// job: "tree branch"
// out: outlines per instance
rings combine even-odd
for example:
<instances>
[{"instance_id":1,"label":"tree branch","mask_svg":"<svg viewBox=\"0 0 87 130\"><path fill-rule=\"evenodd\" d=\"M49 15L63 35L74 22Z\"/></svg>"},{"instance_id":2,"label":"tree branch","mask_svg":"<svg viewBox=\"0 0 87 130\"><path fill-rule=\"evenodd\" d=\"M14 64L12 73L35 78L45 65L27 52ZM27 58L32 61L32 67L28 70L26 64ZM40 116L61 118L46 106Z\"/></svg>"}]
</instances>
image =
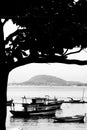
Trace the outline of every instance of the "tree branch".
<instances>
[{"instance_id":1,"label":"tree branch","mask_svg":"<svg viewBox=\"0 0 87 130\"><path fill-rule=\"evenodd\" d=\"M10 40L11 42L12 38L20 33L25 32L27 32L27 29L19 29L9 35L6 39L5 41L6 45Z\"/></svg>"},{"instance_id":2,"label":"tree branch","mask_svg":"<svg viewBox=\"0 0 87 130\"><path fill-rule=\"evenodd\" d=\"M87 65L87 60L82 61L82 60L68 59L63 59L62 57L54 56L55 57L50 57L36 58L28 57L23 59L20 61L18 61L12 64L10 64L9 69L10 67L10 71L15 68L17 67L31 63L58 63L71 64L83 65Z\"/></svg>"},{"instance_id":3,"label":"tree branch","mask_svg":"<svg viewBox=\"0 0 87 130\"><path fill-rule=\"evenodd\" d=\"M66 55L66 54L68 50L67 48L66 51L62 54L65 55Z\"/></svg>"},{"instance_id":4,"label":"tree branch","mask_svg":"<svg viewBox=\"0 0 87 130\"><path fill-rule=\"evenodd\" d=\"M82 48L80 48L80 50L72 52L66 54L66 56L69 55L81 52Z\"/></svg>"}]
</instances>

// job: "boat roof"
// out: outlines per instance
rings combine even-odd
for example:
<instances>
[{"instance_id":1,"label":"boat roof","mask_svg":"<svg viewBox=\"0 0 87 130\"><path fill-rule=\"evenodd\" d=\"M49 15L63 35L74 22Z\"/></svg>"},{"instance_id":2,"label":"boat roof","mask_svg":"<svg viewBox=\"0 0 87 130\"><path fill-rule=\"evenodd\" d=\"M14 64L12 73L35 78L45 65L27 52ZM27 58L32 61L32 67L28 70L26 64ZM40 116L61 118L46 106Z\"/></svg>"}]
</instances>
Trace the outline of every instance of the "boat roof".
<instances>
[{"instance_id":1,"label":"boat roof","mask_svg":"<svg viewBox=\"0 0 87 130\"><path fill-rule=\"evenodd\" d=\"M48 98L41 97L43 98L39 97L36 97L31 99L40 100L46 100Z\"/></svg>"}]
</instances>

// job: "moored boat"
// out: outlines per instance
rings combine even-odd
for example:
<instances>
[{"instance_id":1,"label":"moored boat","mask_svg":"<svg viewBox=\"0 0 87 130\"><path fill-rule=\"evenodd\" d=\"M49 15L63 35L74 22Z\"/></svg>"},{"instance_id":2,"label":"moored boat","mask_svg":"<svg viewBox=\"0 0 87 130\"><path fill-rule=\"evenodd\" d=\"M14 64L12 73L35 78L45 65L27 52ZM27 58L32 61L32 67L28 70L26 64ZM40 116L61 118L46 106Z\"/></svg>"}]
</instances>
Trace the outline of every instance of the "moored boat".
<instances>
[{"instance_id":1,"label":"moored boat","mask_svg":"<svg viewBox=\"0 0 87 130\"><path fill-rule=\"evenodd\" d=\"M38 116L50 116L55 115L55 110L41 110L37 111L39 110L26 111L17 111L11 110L10 112L12 113L14 117L24 117L25 119L25 117Z\"/></svg>"},{"instance_id":2,"label":"moored boat","mask_svg":"<svg viewBox=\"0 0 87 130\"><path fill-rule=\"evenodd\" d=\"M67 97L71 99L67 102L69 103L87 103L87 101L84 101L84 99L85 87L83 90L82 99L75 99L71 97Z\"/></svg>"},{"instance_id":3,"label":"moored boat","mask_svg":"<svg viewBox=\"0 0 87 130\"><path fill-rule=\"evenodd\" d=\"M58 123L59 121L59 123L62 122L60 123L69 122L79 122L84 123L84 121L85 115L75 115L73 116L60 117L55 117L54 119L54 123Z\"/></svg>"},{"instance_id":4,"label":"moored boat","mask_svg":"<svg viewBox=\"0 0 87 130\"><path fill-rule=\"evenodd\" d=\"M70 98L69 103L82 103L85 102L80 99L74 99L70 97L67 98Z\"/></svg>"},{"instance_id":5,"label":"moored boat","mask_svg":"<svg viewBox=\"0 0 87 130\"><path fill-rule=\"evenodd\" d=\"M32 98L32 102L30 103L27 102L27 98L24 97L22 103L21 102L22 108L22 110L15 110L15 107L16 103L15 103L11 106L11 110L10 111L14 117L25 117L34 116L38 116L45 115L43 116L55 115L55 111L58 109L60 109L62 102L60 102L55 99L40 98Z\"/></svg>"}]
</instances>

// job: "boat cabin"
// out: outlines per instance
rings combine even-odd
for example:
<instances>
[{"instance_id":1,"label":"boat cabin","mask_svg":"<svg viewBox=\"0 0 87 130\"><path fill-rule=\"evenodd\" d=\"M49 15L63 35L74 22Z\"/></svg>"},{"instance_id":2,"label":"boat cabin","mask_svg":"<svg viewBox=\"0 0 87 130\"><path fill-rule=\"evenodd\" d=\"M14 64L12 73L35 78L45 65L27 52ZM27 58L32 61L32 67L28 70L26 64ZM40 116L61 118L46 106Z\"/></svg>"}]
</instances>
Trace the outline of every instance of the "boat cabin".
<instances>
[{"instance_id":1,"label":"boat cabin","mask_svg":"<svg viewBox=\"0 0 87 130\"><path fill-rule=\"evenodd\" d=\"M46 98L32 98L32 104L43 104L44 103L45 104L47 100Z\"/></svg>"},{"instance_id":2,"label":"boat cabin","mask_svg":"<svg viewBox=\"0 0 87 130\"><path fill-rule=\"evenodd\" d=\"M57 99L56 98L52 99L48 98L44 97L46 98L42 97L38 97L32 98L30 103L28 102L28 98L24 97L22 98L23 100L22 101L23 105L26 104L26 105L29 104L37 105L35 104L44 105L42 104L46 105L51 103L52 104L58 103Z\"/></svg>"}]
</instances>

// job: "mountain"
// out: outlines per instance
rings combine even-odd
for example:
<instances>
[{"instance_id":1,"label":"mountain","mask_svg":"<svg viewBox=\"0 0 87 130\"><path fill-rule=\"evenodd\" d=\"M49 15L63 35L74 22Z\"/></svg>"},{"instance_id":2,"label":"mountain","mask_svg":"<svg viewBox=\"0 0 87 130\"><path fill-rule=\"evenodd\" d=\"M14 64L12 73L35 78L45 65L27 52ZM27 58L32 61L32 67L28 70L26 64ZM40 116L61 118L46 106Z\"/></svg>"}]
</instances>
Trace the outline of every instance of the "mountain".
<instances>
[{"instance_id":1,"label":"mountain","mask_svg":"<svg viewBox=\"0 0 87 130\"><path fill-rule=\"evenodd\" d=\"M55 77L57 76L43 75L39 75L35 76L24 82L20 83L12 83L12 85L48 85L53 86L51 85L57 86L55 85L59 86L63 86L67 85L67 81L64 80L60 78Z\"/></svg>"},{"instance_id":2,"label":"mountain","mask_svg":"<svg viewBox=\"0 0 87 130\"><path fill-rule=\"evenodd\" d=\"M25 82L25 84L26 84L30 83L36 85L34 84L41 85L60 85L58 86L62 85L66 85L66 81L62 79L58 78L54 76L44 75L38 75L36 76L31 78L29 81Z\"/></svg>"},{"instance_id":3,"label":"mountain","mask_svg":"<svg viewBox=\"0 0 87 130\"><path fill-rule=\"evenodd\" d=\"M53 86L70 86L74 85L79 86L83 86L83 85L87 86L87 84L79 82L80 81L67 81L62 79L55 76L45 75L39 75L35 76L24 82L20 83L12 83L8 85L43 85L48 86L46 85Z\"/></svg>"}]
</instances>

